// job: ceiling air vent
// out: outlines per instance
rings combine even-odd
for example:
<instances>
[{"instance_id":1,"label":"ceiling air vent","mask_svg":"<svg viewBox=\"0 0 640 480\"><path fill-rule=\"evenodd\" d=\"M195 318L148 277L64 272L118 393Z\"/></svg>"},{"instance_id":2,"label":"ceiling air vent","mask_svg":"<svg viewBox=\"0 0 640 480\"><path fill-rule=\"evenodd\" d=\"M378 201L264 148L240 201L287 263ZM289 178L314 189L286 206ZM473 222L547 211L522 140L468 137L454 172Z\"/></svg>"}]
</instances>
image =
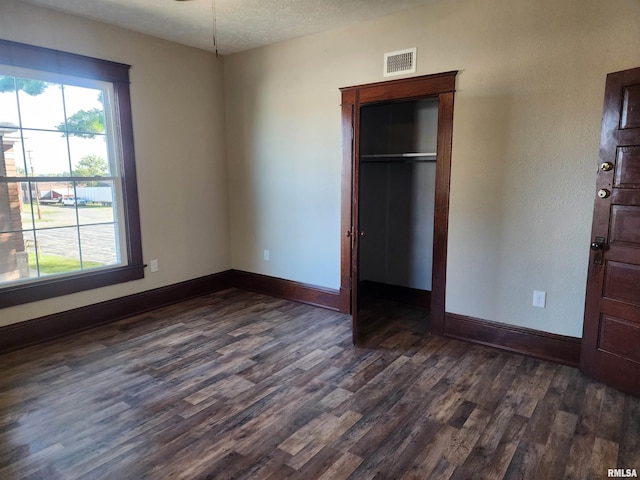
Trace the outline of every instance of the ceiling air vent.
<instances>
[{"instance_id":1,"label":"ceiling air vent","mask_svg":"<svg viewBox=\"0 0 640 480\"><path fill-rule=\"evenodd\" d=\"M397 75L416 72L416 47L408 49L385 53L384 56L384 77L394 76Z\"/></svg>"}]
</instances>

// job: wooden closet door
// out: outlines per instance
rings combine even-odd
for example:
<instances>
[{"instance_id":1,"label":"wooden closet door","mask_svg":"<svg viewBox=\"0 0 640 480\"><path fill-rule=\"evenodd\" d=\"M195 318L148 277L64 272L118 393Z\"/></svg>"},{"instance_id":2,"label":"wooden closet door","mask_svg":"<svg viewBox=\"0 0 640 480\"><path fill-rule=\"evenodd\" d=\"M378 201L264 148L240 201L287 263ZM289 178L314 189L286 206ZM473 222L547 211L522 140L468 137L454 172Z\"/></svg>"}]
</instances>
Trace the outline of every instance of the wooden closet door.
<instances>
[{"instance_id":1,"label":"wooden closet door","mask_svg":"<svg viewBox=\"0 0 640 480\"><path fill-rule=\"evenodd\" d=\"M584 332L582 341L581 370L604 382L635 395L640 395L640 132L640 68L607 75L600 150L600 164L598 169L585 312Z\"/></svg>"}]
</instances>

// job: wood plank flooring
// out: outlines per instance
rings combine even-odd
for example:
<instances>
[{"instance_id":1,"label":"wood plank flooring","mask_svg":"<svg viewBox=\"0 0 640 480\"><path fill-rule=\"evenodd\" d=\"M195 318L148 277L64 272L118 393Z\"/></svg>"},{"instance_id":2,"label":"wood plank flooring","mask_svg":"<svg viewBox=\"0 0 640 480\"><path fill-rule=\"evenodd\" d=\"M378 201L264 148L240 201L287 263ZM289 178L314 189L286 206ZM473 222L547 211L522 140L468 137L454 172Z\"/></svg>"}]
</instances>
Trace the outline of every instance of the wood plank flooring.
<instances>
[{"instance_id":1,"label":"wood plank flooring","mask_svg":"<svg viewBox=\"0 0 640 480\"><path fill-rule=\"evenodd\" d=\"M0 479L323 479L607 479L607 468L640 468L640 400L583 377L576 369L456 341L422 334L421 312L404 306L394 319L383 313L362 347L352 347L349 316L235 289L230 289L0 357Z\"/></svg>"}]
</instances>

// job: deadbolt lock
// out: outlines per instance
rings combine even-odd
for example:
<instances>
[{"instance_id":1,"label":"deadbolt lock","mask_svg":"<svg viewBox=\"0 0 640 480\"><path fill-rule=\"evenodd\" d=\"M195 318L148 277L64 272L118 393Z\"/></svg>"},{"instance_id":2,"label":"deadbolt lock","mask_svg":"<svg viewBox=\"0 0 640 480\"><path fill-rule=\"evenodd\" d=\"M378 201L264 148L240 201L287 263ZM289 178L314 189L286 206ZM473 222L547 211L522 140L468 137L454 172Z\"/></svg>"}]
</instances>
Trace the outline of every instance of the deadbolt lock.
<instances>
[{"instance_id":1,"label":"deadbolt lock","mask_svg":"<svg viewBox=\"0 0 640 480\"><path fill-rule=\"evenodd\" d=\"M603 254L605 247L605 237L596 237L594 241L592 242L590 247L594 252L593 263L597 265L603 265Z\"/></svg>"},{"instance_id":2,"label":"deadbolt lock","mask_svg":"<svg viewBox=\"0 0 640 480\"><path fill-rule=\"evenodd\" d=\"M605 162L601 164L601 170L606 172L612 170L613 168L613 164L610 162Z\"/></svg>"},{"instance_id":3,"label":"deadbolt lock","mask_svg":"<svg viewBox=\"0 0 640 480\"><path fill-rule=\"evenodd\" d=\"M610 191L606 189L600 189L598 192L598 196L603 199L609 197L610 193Z\"/></svg>"}]
</instances>

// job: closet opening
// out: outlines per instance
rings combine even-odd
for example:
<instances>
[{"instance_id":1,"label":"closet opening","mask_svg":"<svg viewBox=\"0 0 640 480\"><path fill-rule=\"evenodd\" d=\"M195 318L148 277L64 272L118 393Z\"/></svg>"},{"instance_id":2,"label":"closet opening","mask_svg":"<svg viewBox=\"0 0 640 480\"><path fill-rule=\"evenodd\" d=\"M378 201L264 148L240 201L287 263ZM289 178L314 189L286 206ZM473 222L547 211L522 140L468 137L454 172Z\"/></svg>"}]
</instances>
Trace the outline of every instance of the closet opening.
<instances>
[{"instance_id":1,"label":"closet opening","mask_svg":"<svg viewBox=\"0 0 640 480\"><path fill-rule=\"evenodd\" d=\"M397 335L384 327L398 318L414 321L414 333L444 333L447 247L453 111L456 71L444 73L341 88L343 156L341 224L341 266L340 311L352 314L353 344L367 342L367 336L373 335L378 341L387 334Z\"/></svg>"},{"instance_id":2,"label":"closet opening","mask_svg":"<svg viewBox=\"0 0 640 480\"><path fill-rule=\"evenodd\" d=\"M427 333L432 283L433 245L438 121L438 97L424 99L366 105L360 108L359 185L358 192L360 240L358 263L358 307L363 336L388 327L391 322L413 323L408 327Z\"/></svg>"}]
</instances>

